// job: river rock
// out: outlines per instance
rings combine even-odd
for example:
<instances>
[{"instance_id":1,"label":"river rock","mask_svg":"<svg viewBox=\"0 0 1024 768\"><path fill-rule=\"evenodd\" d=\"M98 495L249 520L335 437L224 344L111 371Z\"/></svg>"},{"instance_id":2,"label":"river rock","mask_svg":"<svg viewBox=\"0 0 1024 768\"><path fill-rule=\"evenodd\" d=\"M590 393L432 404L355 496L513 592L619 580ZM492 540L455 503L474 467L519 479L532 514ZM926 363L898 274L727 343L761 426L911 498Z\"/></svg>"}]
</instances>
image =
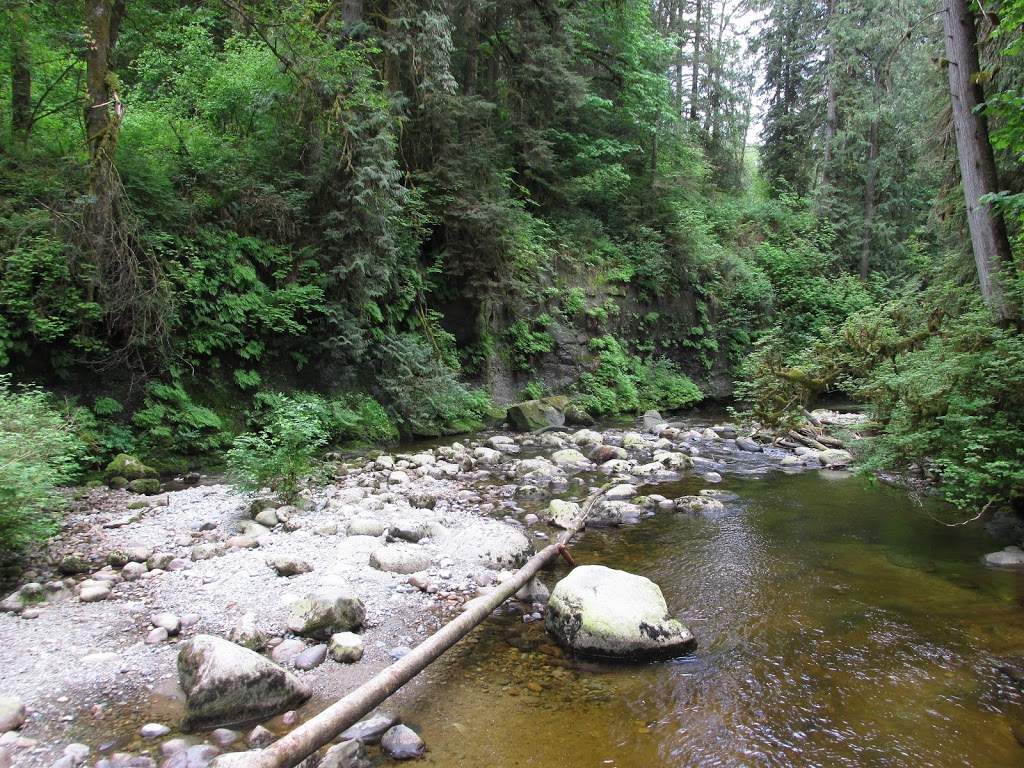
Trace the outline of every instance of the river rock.
<instances>
[{"instance_id":1,"label":"river rock","mask_svg":"<svg viewBox=\"0 0 1024 768\"><path fill-rule=\"evenodd\" d=\"M736 446L744 451L754 453L763 453L763 447L752 439L741 437L736 438Z\"/></svg>"},{"instance_id":2,"label":"river rock","mask_svg":"<svg viewBox=\"0 0 1024 768\"><path fill-rule=\"evenodd\" d=\"M516 593L515 598L520 601L528 603L546 603L550 597L550 591L546 585L538 577L534 577Z\"/></svg>"},{"instance_id":3,"label":"river rock","mask_svg":"<svg viewBox=\"0 0 1024 768\"><path fill-rule=\"evenodd\" d=\"M143 561L142 563L133 561L128 563L119 571L125 582L133 582L137 580L148 571L148 567Z\"/></svg>"},{"instance_id":4,"label":"river rock","mask_svg":"<svg viewBox=\"0 0 1024 768\"><path fill-rule=\"evenodd\" d=\"M579 451L575 449L563 449L552 454L551 459L556 466L565 466L577 468L583 468L591 466L590 460Z\"/></svg>"},{"instance_id":5,"label":"river rock","mask_svg":"<svg viewBox=\"0 0 1024 768\"><path fill-rule=\"evenodd\" d=\"M599 528L618 527L624 524L632 524L638 522L642 512L641 508L623 501L610 500L601 498L591 508L586 521L586 528Z\"/></svg>"},{"instance_id":6,"label":"river rock","mask_svg":"<svg viewBox=\"0 0 1024 768\"><path fill-rule=\"evenodd\" d=\"M819 452L817 458L822 466L835 467L846 466L854 462L852 454L847 451L839 449L827 449Z\"/></svg>"},{"instance_id":7,"label":"river rock","mask_svg":"<svg viewBox=\"0 0 1024 768\"><path fill-rule=\"evenodd\" d=\"M323 663L327 656L328 648L327 644L319 644L303 651L296 656L293 660L293 665L295 669L305 671L311 670Z\"/></svg>"},{"instance_id":8,"label":"river rock","mask_svg":"<svg viewBox=\"0 0 1024 768\"><path fill-rule=\"evenodd\" d=\"M710 515L723 513L725 510L723 503L718 499L706 496L687 496L675 499L675 506L678 511L697 515L710 514Z\"/></svg>"},{"instance_id":9,"label":"river rock","mask_svg":"<svg viewBox=\"0 0 1024 768\"><path fill-rule=\"evenodd\" d=\"M358 661L363 657L364 647L362 638L357 634L350 632L342 632L332 635L329 645L329 652L333 660L340 663L353 663Z\"/></svg>"},{"instance_id":10,"label":"river rock","mask_svg":"<svg viewBox=\"0 0 1024 768\"><path fill-rule=\"evenodd\" d=\"M365 748L358 740L348 740L331 746L318 764L317 768L371 768L372 764L367 756Z\"/></svg>"},{"instance_id":11,"label":"river rock","mask_svg":"<svg viewBox=\"0 0 1024 768\"><path fill-rule=\"evenodd\" d=\"M140 729L139 734L142 738L149 739L160 738L170 733L170 728L164 724L156 723L148 723Z\"/></svg>"},{"instance_id":12,"label":"river rock","mask_svg":"<svg viewBox=\"0 0 1024 768\"><path fill-rule=\"evenodd\" d=\"M64 575L74 575L86 573L90 571L92 567L88 559L77 553L64 555L60 560L57 566L59 572Z\"/></svg>"},{"instance_id":13,"label":"river rock","mask_svg":"<svg viewBox=\"0 0 1024 768\"><path fill-rule=\"evenodd\" d=\"M581 511L581 507L578 503L555 499L550 502L548 509L547 520L553 525L562 529L568 530L579 516Z\"/></svg>"},{"instance_id":14,"label":"river rock","mask_svg":"<svg viewBox=\"0 0 1024 768\"><path fill-rule=\"evenodd\" d=\"M107 466L104 472L104 477L108 482L116 478L123 478L128 481L148 478L155 479L160 476L155 469L146 465L136 457L128 454L118 454Z\"/></svg>"},{"instance_id":15,"label":"river rock","mask_svg":"<svg viewBox=\"0 0 1024 768\"><path fill-rule=\"evenodd\" d=\"M410 544L395 544L378 548L370 555L369 564L375 569L387 572L401 574L410 574L425 570L430 567L431 558L428 552L421 547Z\"/></svg>"},{"instance_id":16,"label":"river rock","mask_svg":"<svg viewBox=\"0 0 1024 768\"><path fill-rule=\"evenodd\" d=\"M416 759L422 756L426 747L424 742L415 731L404 725L396 725L387 731L383 736L381 742L382 751L388 756L396 760Z\"/></svg>"},{"instance_id":17,"label":"river rock","mask_svg":"<svg viewBox=\"0 0 1024 768\"><path fill-rule=\"evenodd\" d=\"M523 402L509 406L507 416L518 431L533 431L552 426L563 426L565 422L565 409L568 405L568 398L561 396L555 396L542 399Z\"/></svg>"},{"instance_id":18,"label":"river rock","mask_svg":"<svg viewBox=\"0 0 1024 768\"><path fill-rule=\"evenodd\" d=\"M270 529L254 520L242 520L237 523L236 528L237 532L243 536L246 536L252 539L258 539L271 533Z\"/></svg>"},{"instance_id":19,"label":"river rock","mask_svg":"<svg viewBox=\"0 0 1024 768\"><path fill-rule=\"evenodd\" d=\"M308 649L303 641L295 638L289 638L282 641L272 648L271 653L271 659L276 663L282 666L292 664L297 657Z\"/></svg>"},{"instance_id":20,"label":"river rock","mask_svg":"<svg viewBox=\"0 0 1024 768\"><path fill-rule=\"evenodd\" d=\"M191 550L191 559L194 561L200 561L222 556L225 554L226 550L224 544L217 542L210 542L194 546Z\"/></svg>"},{"instance_id":21,"label":"river rock","mask_svg":"<svg viewBox=\"0 0 1024 768\"><path fill-rule=\"evenodd\" d=\"M659 587L644 577L600 566L579 566L557 584L552 592L545 617L545 628L564 646L580 654L625 659L678 656L687 652L695 645L693 636L685 626L669 616L666 603Z\"/></svg>"},{"instance_id":22,"label":"river rock","mask_svg":"<svg viewBox=\"0 0 1024 768\"><path fill-rule=\"evenodd\" d=\"M576 404L569 403L564 409L565 417L565 422L568 425L583 426L592 426L596 424L596 419L589 413Z\"/></svg>"},{"instance_id":23,"label":"river rock","mask_svg":"<svg viewBox=\"0 0 1024 768\"><path fill-rule=\"evenodd\" d=\"M14 697L0 697L0 734L19 729L27 719L27 710L25 704L20 698Z\"/></svg>"},{"instance_id":24,"label":"river rock","mask_svg":"<svg viewBox=\"0 0 1024 768\"><path fill-rule=\"evenodd\" d=\"M169 636L173 636L177 635L181 632L182 626L182 622L178 616L169 612L163 612L151 616L151 624L155 627L165 629Z\"/></svg>"},{"instance_id":25,"label":"river rock","mask_svg":"<svg viewBox=\"0 0 1024 768\"><path fill-rule=\"evenodd\" d=\"M228 634L228 639L233 643L254 651L260 651L266 646L267 640L266 634L257 628L254 614L248 613L240 617Z\"/></svg>"},{"instance_id":26,"label":"river rock","mask_svg":"<svg viewBox=\"0 0 1024 768\"><path fill-rule=\"evenodd\" d=\"M348 740L354 740L369 745L377 744L388 730L399 723L399 719L389 713L380 712L358 722L342 733L338 738L343 741Z\"/></svg>"},{"instance_id":27,"label":"river rock","mask_svg":"<svg viewBox=\"0 0 1024 768\"><path fill-rule=\"evenodd\" d=\"M257 725L246 736L246 745L252 750L258 750L263 749L273 743L277 738L273 732L262 726Z\"/></svg>"},{"instance_id":28,"label":"river rock","mask_svg":"<svg viewBox=\"0 0 1024 768\"><path fill-rule=\"evenodd\" d=\"M482 465L493 465L500 464L505 460L505 456L502 452L495 449L484 447L477 447L473 453L473 458Z\"/></svg>"},{"instance_id":29,"label":"river rock","mask_svg":"<svg viewBox=\"0 0 1024 768\"><path fill-rule=\"evenodd\" d=\"M622 501L631 499L637 496L639 492L635 486L627 484L621 484L611 488L604 494L603 498L612 501Z\"/></svg>"},{"instance_id":30,"label":"river rock","mask_svg":"<svg viewBox=\"0 0 1024 768\"><path fill-rule=\"evenodd\" d=\"M268 558L267 564L276 571L279 576L284 577L288 577L308 573L314 570L311 564L298 558L280 555Z\"/></svg>"},{"instance_id":31,"label":"river rock","mask_svg":"<svg viewBox=\"0 0 1024 768\"><path fill-rule=\"evenodd\" d=\"M255 522L268 528L273 528L281 523L281 521L277 514L277 511L273 509L265 509L257 514L254 518Z\"/></svg>"},{"instance_id":32,"label":"river rock","mask_svg":"<svg viewBox=\"0 0 1024 768\"><path fill-rule=\"evenodd\" d=\"M627 433L623 436L622 447L628 450L644 450L649 447L647 442L642 435L635 433Z\"/></svg>"},{"instance_id":33,"label":"river rock","mask_svg":"<svg viewBox=\"0 0 1024 768\"><path fill-rule=\"evenodd\" d=\"M358 516L349 521L347 532L348 536L367 536L378 537L384 534L387 529L387 524L377 518L366 516Z\"/></svg>"},{"instance_id":34,"label":"river rock","mask_svg":"<svg viewBox=\"0 0 1024 768\"><path fill-rule=\"evenodd\" d=\"M496 568L514 568L523 564L533 553L533 548L528 539L517 530L496 522L481 521L471 524L447 538L441 547L446 555L457 561L465 560L475 564Z\"/></svg>"},{"instance_id":35,"label":"river rock","mask_svg":"<svg viewBox=\"0 0 1024 768\"><path fill-rule=\"evenodd\" d=\"M569 438L570 442L580 447L591 446L598 446L604 443L604 438L602 434L594 430L584 429L571 434Z\"/></svg>"},{"instance_id":36,"label":"river rock","mask_svg":"<svg viewBox=\"0 0 1024 768\"><path fill-rule=\"evenodd\" d=\"M659 412L655 410L650 410L643 414L643 421L644 429L650 432L656 430L660 432L661 428L667 424L667 420L663 418Z\"/></svg>"},{"instance_id":37,"label":"river rock","mask_svg":"<svg viewBox=\"0 0 1024 768\"><path fill-rule=\"evenodd\" d=\"M410 543L416 543L429 536L429 532L426 523L411 520L396 520L387 530L388 537Z\"/></svg>"},{"instance_id":38,"label":"river rock","mask_svg":"<svg viewBox=\"0 0 1024 768\"><path fill-rule=\"evenodd\" d=\"M208 635L198 635L181 644L177 661L179 680L186 699L185 712L181 727L183 731L209 730L218 727L232 727L252 725L299 706L310 697L311 691L305 684L282 668L254 652L223 639Z\"/></svg>"},{"instance_id":39,"label":"river rock","mask_svg":"<svg viewBox=\"0 0 1024 768\"><path fill-rule=\"evenodd\" d=\"M410 494L408 501L410 506L415 509L426 509L431 510L435 508L438 500L436 495L423 492L415 492Z\"/></svg>"},{"instance_id":40,"label":"river rock","mask_svg":"<svg viewBox=\"0 0 1024 768\"><path fill-rule=\"evenodd\" d=\"M609 461L618 460L624 460L628 458L628 452L621 447L608 445L598 445L591 450L588 456L590 460L596 464L602 465Z\"/></svg>"},{"instance_id":41,"label":"river rock","mask_svg":"<svg viewBox=\"0 0 1024 768\"><path fill-rule=\"evenodd\" d=\"M290 630L298 635L326 641L334 633L355 629L361 625L365 616L365 610L363 604L356 594L349 589L341 587L321 589L302 598L293 606L287 625Z\"/></svg>"},{"instance_id":42,"label":"river rock","mask_svg":"<svg viewBox=\"0 0 1024 768\"><path fill-rule=\"evenodd\" d=\"M984 561L987 566L1005 568L1024 568L1024 550L1016 546L1009 546L998 552L989 553L985 555Z\"/></svg>"}]
</instances>

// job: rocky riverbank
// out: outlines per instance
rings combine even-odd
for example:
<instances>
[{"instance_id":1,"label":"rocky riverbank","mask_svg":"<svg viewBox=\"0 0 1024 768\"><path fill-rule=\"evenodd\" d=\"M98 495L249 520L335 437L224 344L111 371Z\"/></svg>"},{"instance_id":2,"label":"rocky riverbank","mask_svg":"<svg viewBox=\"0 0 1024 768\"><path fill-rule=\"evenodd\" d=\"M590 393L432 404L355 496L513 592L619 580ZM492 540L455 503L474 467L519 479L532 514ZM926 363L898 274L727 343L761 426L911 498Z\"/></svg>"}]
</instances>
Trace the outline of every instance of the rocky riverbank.
<instances>
[{"instance_id":1,"label":"rocky riverbank","mask_svg":"<svg viewBox=\"0 0 1024 768\"><path fill-rule=\"evenodd\" d=\"M853 459L847 452L763 444L727 426L694 428L649 416L636 431L617 430L489 435L416 453L379 455L339 464L337 482L293 507L243 498L224 485L203 485L161 494L139 505L140 497L123 491L94 490L75 501L63 530L0 613L0 697L11 704L13 715L0 719L0 765L201 766L220 750L244 747L246 734L179 734L183 706L176 665L180 641L202 634L246 640L299 677L313 692L312 712L372 676L430 634L467 601L492 587L554 534L559 514L606 482L615 485L592 515L591 526L631 524L660 511L710 515L725 502L713 490L723 473L843 468ZM358 634L359 656L335 662L322 640L301 636L289 622L295 604L314 591L341 588L354 592L365 609ZM705 490L676 500L656 494L656 486L685 476L698 477ZM264 742L298 722L307 712L301 709L249 734L249 741ZM525 622L541 619L547 590L539 586L519 603Z\"/></svg>"}]
</instances>

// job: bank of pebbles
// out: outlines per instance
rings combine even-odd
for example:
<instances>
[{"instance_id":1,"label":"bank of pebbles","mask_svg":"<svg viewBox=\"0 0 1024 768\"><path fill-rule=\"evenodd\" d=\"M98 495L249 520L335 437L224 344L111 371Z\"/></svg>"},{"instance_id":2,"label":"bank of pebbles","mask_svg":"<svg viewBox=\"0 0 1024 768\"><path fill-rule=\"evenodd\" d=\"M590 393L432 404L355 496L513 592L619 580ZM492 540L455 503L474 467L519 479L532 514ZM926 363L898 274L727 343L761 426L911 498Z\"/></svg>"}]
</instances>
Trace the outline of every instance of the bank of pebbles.
<instances>
[{"instance_id":1,"label":"bank of pebbles","mask_svg":"<svg viewBox=\"0 0 1024 768\"><path fill-rule=\"evenodd\" d=\"M309 671L293 670L315 690L314 701L332 699L370 678L460 610L463 603L503 579L503 567L469 548L446 546L454 534L481 526L517 530L541 546L556 533L541 520L550 497L581 500L605 481L636 485L673 481L684 475L703 477L709 490L724 471L763 472L793 454L767 445L755 453L727 427L692 429L647 421L646 428L532 435L493 434L412 454L389 454L339 462L336 483L299 503L260 518L273 528L253 528L254 504L225 485L200 485L163 493L138 510L139 497L121 491L93 490L75 500L62 531L24 580L46 583L48 599L21 613L0 613L0 697L20 697L29 714L21 729L0 736L0 766L112 765L168 763L160 740L139 735L144 723L167 723L171 733L152 727L167 747L182 709L175 663L177 642L200 632L224 636L246 615L276 643L289 638L285 625L291 604L314 588L345 583L355 589L366 608L363 660L356 664L325 663ZM430 568L412 576L385 572L369 567L370 553L396 539L422 539L411 546L430 557ZM111 583L109 595L95 602L81 602L74 588L87 578ZM54 566L71 553L90 566L85 573L61 579ZM283 557L306 562L313 570L286 578L268 562ZM673 505L673 500L653 495L637 501L635 519ZM180 634L154 632L154 619L162 613L183 621ZM113 552L156 567L128 564L125 581L119 568L104 563ZM539 619L541 604L519 603L525 621ZM190 766L209 760L215 750L195 750ZM800 467L818 467L803 450ZM189 737L188 744L203 744L203 734Z\"/></svg>"}]
</instances>

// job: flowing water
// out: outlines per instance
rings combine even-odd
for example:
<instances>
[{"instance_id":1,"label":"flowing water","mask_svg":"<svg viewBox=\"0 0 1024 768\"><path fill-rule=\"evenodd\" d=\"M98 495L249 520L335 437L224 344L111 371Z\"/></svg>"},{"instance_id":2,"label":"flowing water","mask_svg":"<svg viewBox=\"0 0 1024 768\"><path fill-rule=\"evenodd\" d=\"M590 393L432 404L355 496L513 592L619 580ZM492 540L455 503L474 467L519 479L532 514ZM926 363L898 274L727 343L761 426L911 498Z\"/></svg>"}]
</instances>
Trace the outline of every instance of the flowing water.
<instances>
[{"instance_id":1,"label":"flowing water","mask_svg":"<svg viewBox=\"0 0 1024 768\"><path fill-rule=\"evenodd\" d=\"M542 622L525 625L518 610L490 620L427 673L426 680L399 700L403 719L418 729L430 747L425 763L438 766L578 768L676 766L1024 767L1024 703L1020 689L999 667L1024 660L1024 574L984 569L979 556L997 547L981 529L944 527L903 491L869 485L844 473L771 473L755 478L731 475L717 488L735 495L725 514L705 518L663 512L632 527L608 532L589 531L571 548L579 563L598 563L647 576L661 586L671 611L689 625L699 641L693 656L669 662L629 665L580 662L563 656L546 637ZM670 497L695 493L700 486L686 482L649 489ZM545 577L551 586L564 568Z\"/></svg>"}]
</instances>

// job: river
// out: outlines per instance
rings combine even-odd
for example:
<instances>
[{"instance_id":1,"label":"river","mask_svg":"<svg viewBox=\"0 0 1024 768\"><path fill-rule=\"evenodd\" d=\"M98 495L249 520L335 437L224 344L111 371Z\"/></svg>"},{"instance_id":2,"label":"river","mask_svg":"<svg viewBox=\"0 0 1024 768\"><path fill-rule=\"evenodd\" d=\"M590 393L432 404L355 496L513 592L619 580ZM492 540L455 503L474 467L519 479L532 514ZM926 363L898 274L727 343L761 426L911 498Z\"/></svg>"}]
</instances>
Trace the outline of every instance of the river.
<instances>
[{"instance_id":1,"label":"river","mask_svg":"<svg viewBox=\"0 0 1024 768\"><path fill-rule=\"evenodd\" d=\"M426 674L425 681L399 699L401 714L429 743L428 766L579 768L675 766L974 767L1024 766L1024 703L1020 689L999 669L1007 660L1024 660L1024 574L986 569L979 559L996 544L979 526L948 528L932 518L941 511L904 493L842 472L773 472L727 475L718 488L733 497L723 514L705 518L664 512L626 529L586 532L571 549L579 563L598 563L648 576L661 586L671 610L693 630L699 643L694 655L670 662L630 665L579 662L560 655L547 638L540 622L525 625L518 610L493 618ZM692 479L655 490L671 498L696 492L704 483ZM548 573L551 586L561 573Z\"/></svg>"}]
</instances>

